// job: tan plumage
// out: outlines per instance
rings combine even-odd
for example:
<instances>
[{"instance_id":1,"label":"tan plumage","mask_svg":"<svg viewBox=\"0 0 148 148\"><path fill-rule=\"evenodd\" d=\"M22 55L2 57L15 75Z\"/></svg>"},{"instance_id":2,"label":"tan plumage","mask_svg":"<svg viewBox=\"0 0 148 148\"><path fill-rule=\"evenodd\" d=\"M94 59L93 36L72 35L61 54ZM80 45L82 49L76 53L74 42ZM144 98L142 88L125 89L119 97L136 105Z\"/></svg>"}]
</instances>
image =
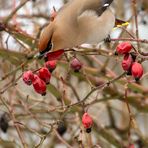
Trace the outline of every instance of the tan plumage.
<instances>
[{"instance_id":1,"label":"tan plumage","mask_svg":"<svg viewBox=\"0 0 148 148\"><path fill-rule=\"evenodd\" d=\"M50 44L52 44L52 49L53 51L61 49L69 48L86 43L92 44L93 43L98 43L107 37L110 32L114 26L115 22L115 17L111 10L109 8L105 7L106 3L110 5L113 0L73 0L68 3L64 5L58 13L55 19L51 22L49 24L43 31L41 34L39 41L39 46L38 46L41 53L48 50L49 43Z\"/></svg>"}]
</instances>

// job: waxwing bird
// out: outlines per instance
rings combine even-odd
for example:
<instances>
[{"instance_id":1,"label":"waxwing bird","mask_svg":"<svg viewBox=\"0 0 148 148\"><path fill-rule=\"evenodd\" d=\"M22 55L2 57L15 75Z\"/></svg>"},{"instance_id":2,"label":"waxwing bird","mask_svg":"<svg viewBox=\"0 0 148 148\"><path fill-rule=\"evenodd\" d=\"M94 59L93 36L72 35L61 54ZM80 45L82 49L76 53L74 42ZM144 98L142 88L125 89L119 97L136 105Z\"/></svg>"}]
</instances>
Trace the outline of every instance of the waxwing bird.
<instances>
[{"instance_id":1,"label":"waxwing bird","mask_svg":"<svg viewBox=\"0 0 148 148\"><path fill-rule=\"evenodd\" d=\"M44 54L50 50L55 51L60 49L71 48L82 44L85 43L91 44L98 43L105 39L110 33L115 23L115 17L113 13L110 9L109 7L113 0L71 0L71 1L64 5L59 11L53 21L51 21L47 27L45 27L40 36L39 42L38 46L40 54Z\"/></svg>"}]
</instances>

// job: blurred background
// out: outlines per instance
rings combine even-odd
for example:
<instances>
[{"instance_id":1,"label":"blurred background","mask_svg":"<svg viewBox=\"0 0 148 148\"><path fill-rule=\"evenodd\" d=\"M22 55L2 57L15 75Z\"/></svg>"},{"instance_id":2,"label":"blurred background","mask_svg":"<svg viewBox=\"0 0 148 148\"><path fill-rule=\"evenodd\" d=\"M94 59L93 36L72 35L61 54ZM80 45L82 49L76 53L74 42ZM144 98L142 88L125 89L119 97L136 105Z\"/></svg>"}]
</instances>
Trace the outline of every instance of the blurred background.
<instances>
[{"instance_id":1,"label":"blurred background","mask_svg":"<svg viewBox=\"0 0 148 148\"><path fill-rule=\"evenodd\" d=\"M26 56L38 53L37 45L41 30L49 23L50 16L53 12L53 7L58 11L68 0L63 1L59 0L0 0L0 129L0 148L13 148L26 147L31 148L35 147L48 148L65 148L70 147L79 148L130 148L129 145L133 144L135 148L148 148L148 65L147 56L140 57L144 70L144 74L140 82L136 83L131 76L126 76L116 81L107 87L102 87L88 96L83 106L81 104L73 105L86 97L93 88L100 86L108 81L117 77L123 73L121 65L122 57L113 55L120 40L112 40L111 43L101 43L97 45L83 45L74 49L82 52L68 52L58 61L56 69L53 71L51 81L47 88L47 92L46 96L42 96L36 93L32 86L25 85L21 78L24 71L29 70L35 71L44 65L44 60L30 59ZM135 19L136 17L138 27L139 39L143 40L140 44L140 50L147 53L148 45L148 0L113 0L112 8L117 18L129 22L129 26L119 27L112 31L111 35L111 39L119 39L121 38L130 39L133 35L136 39L136 26ZM94 123L91 134L87 134L84 129L81 120L84 111L88 111L93 119ZM77 73L72 70L70 66L70 61L76 56L83 65L81 70ZM130 115L126 105L129 104L132 117ZM137 42L131 42L136 49L137 47ZM125 101L125 92L127 92L127 104ZM59 132L59 127L63 132ZM89 52L93 50L94 52Z\"/></svg>"}]
</instances>

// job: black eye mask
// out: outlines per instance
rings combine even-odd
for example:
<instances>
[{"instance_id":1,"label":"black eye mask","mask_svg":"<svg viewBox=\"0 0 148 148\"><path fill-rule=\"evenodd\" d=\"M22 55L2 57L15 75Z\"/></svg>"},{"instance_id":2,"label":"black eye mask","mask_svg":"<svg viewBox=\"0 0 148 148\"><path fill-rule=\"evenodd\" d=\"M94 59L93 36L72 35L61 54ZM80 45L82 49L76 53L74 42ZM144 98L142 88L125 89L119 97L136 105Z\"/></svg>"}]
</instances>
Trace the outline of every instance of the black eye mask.
<instances>
[{"instance_id":1,"label":"black eye mask","mask_svg":"<svg viewBox=\"0 0 148 148\"><path fill-rule=\"evenodd\" d=\"M42 55L47 52L51 50L52 48L52 44L50 39L45 50L44 50L39 53Z\"/></svg>"}]
</instances>

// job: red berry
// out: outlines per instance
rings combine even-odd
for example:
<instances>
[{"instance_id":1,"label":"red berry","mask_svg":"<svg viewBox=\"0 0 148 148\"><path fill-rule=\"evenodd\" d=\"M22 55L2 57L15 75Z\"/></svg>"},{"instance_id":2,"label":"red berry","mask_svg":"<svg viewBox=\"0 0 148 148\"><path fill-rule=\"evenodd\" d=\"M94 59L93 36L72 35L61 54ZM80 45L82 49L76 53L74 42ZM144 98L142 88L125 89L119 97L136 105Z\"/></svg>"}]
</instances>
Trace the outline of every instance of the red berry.
<instances>
[{"instance_id":1,"label":"red berry","mask_svg":"<svg viewBox=\"0 0 148 148\"><path fill-rule=\"evenodd\" d=\"M84 113L82 117L82 123L84 127L84 128L89 129L92 127L93 121L89 114L88 113Z\"/></svg>"},{"instance_id":2,"label":"red berry","mask_svg":"<svg viewBox=\"0 0 148 148\"><path fill-rule=\"evenodd\" d=\"M46 86L45 82L41 79L40 79L38 75L34 75L33 86L35 91L40 94L42 95L46 95Z\"/></svg>"},{"instance_id":3,"label":"red berry","mask_svg":"<svg viewBox=\"0 0 148 148\"><path fill-rule=\"evenodd\" d=\"M57 61L56 60L51 60L53 61L48 61L44 64L45 68L46 66L51 73L56 67L57 63Z\"/></svg>"},{"instance_id":4,"label":"red berry","mask_svg":"<svg viewBox=\"0 0 148 148\"><path fill-rule=\"evenodd\" d=\"M135 79L137 81L142 77L143 73L143 68L141 64L137 62L135 62L132 64L131 73L132 71L132 75Z\"/></svg>"},{"instance_id":5,"label":"red berry","mask_svg":"<svg viewBox=\"0 0 148 148\"><path fill-rule=\"evenodd\" d=\"M131 144L127 147L130 148L135 148L134 144Z\"/></svg>"},{"instance_id":6,"label":"red berry","mask_svg":"<svg viewBox=\"0 0 148 148\"><path fill-rule=\"evenodd\" d=\"M60 58L63 54L64 53L64 49L61 49L59 50L47 53L45 56L45 60L48 61L56 60Z\"/></svg>"},{"instance_id":7,"label":"red berry","mask_svg":"<svg viewBox=\"0 0 148 148\"><path fill-rule=\"evenodd\" d=\"M51 74L49 70L45 67L42 67L38 72L38 76L47 84L50 82Z\"/></svg>"},{"instance_id":8,"label":"red berry","mask_svg":"<svg viewBox=\"0 0 148 148\"><path fill-rule=\"evenodd\" d=\"M129 53L132 48L132 45L128 42L123 42L119 44L118 45L116 49L117 53L123 55L121 54L125 54Z\"/></svg>"},{"instance_id":9,"label":"red berry","mask_svg":"<svg viewBox=\"0 0 148 148\"><path fill-rule=\"evenodd\" d=\"M76 72L78 72L82 67L82 63L76 58L72 59L72 60L70 64L71 68Z\"/></svg>"},{"instance_id":10,"label":"red berry","mask_svg":"<svg viewBox=\"0 0 148 148\"><path fill-rule=\"evenodd\" d=\"M28 85L31 85L34 78L34 75L32 71L30 70L25 72L24 72L22 77L24 82Z\"/></svg>"},{"instance_id":11,"label":"red berry","mask_svg":"<svg viewBox=\"0 0 148 148\"><path fill-rule=\"evenodd\" d=\"M128 71L129 71L133 62L132 56L130 54L126 54L124 57L123 61L122 62L122 66L123 70Z\"/></svg>"}]
</instances>

